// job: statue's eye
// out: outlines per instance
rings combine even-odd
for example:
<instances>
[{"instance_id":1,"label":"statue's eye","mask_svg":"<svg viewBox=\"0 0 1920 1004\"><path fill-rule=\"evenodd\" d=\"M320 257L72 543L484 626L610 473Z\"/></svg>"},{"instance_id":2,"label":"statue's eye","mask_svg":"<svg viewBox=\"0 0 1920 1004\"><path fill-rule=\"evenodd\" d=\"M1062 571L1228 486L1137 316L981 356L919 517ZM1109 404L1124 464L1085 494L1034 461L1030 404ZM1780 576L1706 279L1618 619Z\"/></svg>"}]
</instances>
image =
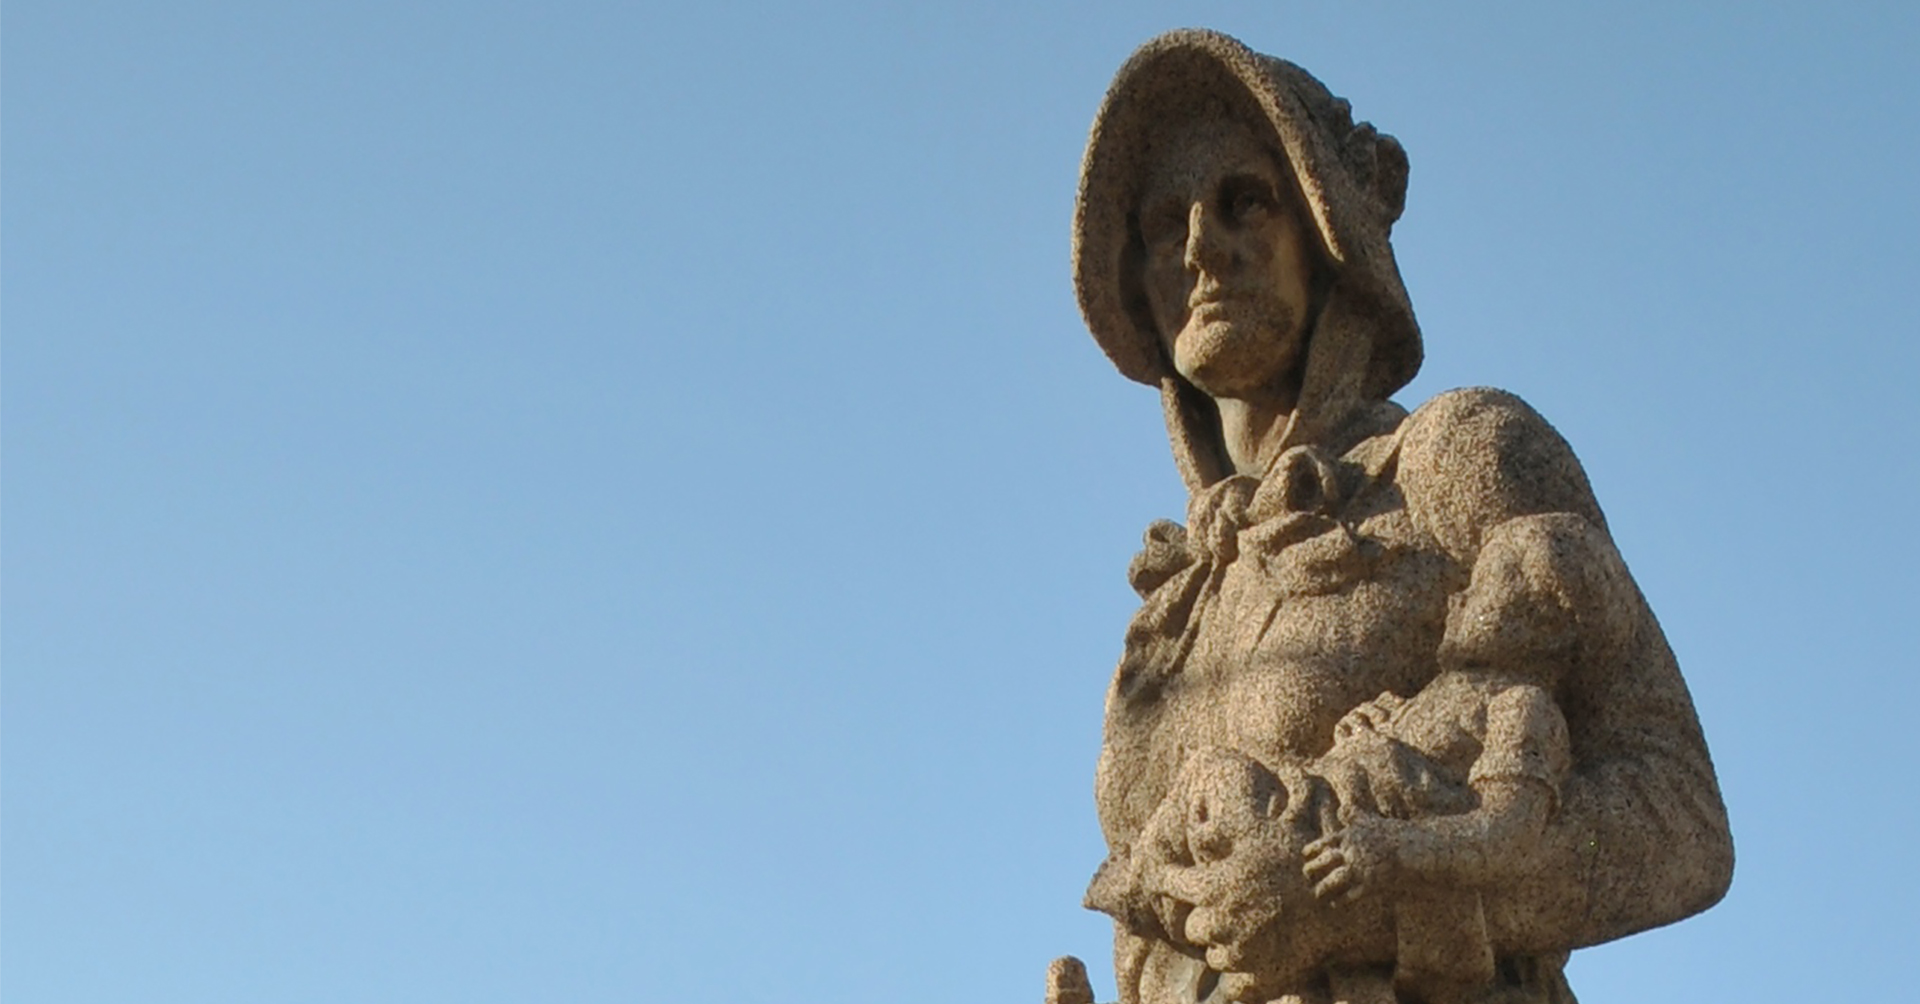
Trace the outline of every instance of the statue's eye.
<instances>
[{"instance_id":1,"label":"statue's eye","mask_svg":"<svg viewBox=\"0 0 1920 1004\"><path fill-rule=\"evenodd\" d=\"M1238 186L1228 194L1227 208L1230 218L1237 222L1247 221L1269 210L1273 204L1271 197L1263 190L1252 185Z\"/></svg>"},{"instance_id":2,"label":"statue's eye","mask_svg":"<svg viewBox=\"0 0 1920 1004\"><path fill-rule=\"evenodd\" d=\"M1163 210L1146 214L1142 221L1141 228L1142 238L1147 247L1155 250L1183 246L1186 240L1187 221L1185 215L1176 210Z\"/></svg>"}]
</instances>

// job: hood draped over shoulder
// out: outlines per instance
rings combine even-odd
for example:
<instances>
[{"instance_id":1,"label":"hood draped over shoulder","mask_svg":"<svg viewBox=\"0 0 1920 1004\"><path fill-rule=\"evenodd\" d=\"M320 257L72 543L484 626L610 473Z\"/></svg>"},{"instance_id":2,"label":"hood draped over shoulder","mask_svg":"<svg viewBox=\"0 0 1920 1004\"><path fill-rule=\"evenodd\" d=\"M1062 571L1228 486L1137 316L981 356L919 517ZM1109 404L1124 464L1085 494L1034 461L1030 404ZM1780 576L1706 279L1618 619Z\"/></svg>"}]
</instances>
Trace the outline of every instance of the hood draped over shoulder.
<instances>
[{"instance_id":1,"label":"hood draped over shoulder","mask_svg":"<svg viewBox=\"0 0 1920 1004\"><path fill-rule=\"evenodd\" d=\"M1081 310L1095 339L1125 377L1160 388L1176 461L1189 490L1196 491L1231 474L1213 402L1175 373L1151 320L1140 279L1144 253L1137 216L1145 170L1174 127L1195 119L1223 115L1270 128L1333 279L1309 337L1300 398L1284 442L1330 444L1415 376L1422 358L1421 336L1388 240L1403 207L1409 164L1398 141L1352 119L1350 106L1293 63L1253 52L1237 40L1216 32L1191 28L1161 35L1140 47L1118 72L1097 114L1083 162L1073 228L1073 277Z\"/></svg>"}]
</instances>

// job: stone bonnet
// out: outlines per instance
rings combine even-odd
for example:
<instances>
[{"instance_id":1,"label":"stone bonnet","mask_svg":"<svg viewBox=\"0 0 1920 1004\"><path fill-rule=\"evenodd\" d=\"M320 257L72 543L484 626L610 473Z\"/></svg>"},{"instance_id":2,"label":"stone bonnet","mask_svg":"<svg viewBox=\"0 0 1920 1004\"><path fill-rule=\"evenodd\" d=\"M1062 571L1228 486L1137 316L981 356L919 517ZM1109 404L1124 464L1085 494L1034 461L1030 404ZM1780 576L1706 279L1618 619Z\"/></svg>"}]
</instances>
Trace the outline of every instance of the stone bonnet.
<instances>
[{"instance_id":1,"label":"stone bonnet","mask_svg":"<svg viewBox=\"0 0 1920 1004\"><path fill-rule=\"evenodd\" d=\"M1163 387L1172 426L1184 396L1151 321L1139 280L1143 251L1136 217L1144 172L1172 126L1206 116L1225 115L1271 128L1332 278L1309 351L1302 408L1314 407L1316 356L1338 355L1345 373L1346 394L1319 387L1320 395L1382 401L1414 377L1422 358L1421 337L1389 244L1390 229L1403 209L1408 166L1399 142L1352 118L1350 107L1297 65L1253 52L1235 39L1209 30L1189 29L1166 33L1141 46L1118 72L1097 114L1083 162L1074 222L1073 267L1077 297L1091 333L1121 373L1132 380ZM1186 455L1175 427L1176 451L1190 486L1218 479L1211 460ZM1364 342L1329 347L1328 339ZM1321 358L1317 368L1325 372L1333 362Z\"/></svg>"}]
</instances>

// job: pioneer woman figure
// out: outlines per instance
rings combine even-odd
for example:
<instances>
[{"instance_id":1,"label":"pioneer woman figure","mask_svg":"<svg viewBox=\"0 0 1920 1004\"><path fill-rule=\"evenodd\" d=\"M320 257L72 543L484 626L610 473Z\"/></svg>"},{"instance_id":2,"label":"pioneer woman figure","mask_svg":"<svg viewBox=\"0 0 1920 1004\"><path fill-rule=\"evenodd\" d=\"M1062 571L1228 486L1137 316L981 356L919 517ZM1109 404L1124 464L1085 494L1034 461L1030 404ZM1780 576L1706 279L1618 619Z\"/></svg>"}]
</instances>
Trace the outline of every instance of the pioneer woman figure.
<instances>
[{"instance_id":1,"label":"pioneer woman figure","mask_svg":"<svg viewBox=\"0 0 1920 1004\"><path fill-rule=\"evenodd\" d=\"M1104 833L1114 856L1155 853L1138 845L1157 811L1194 804L1235 756L1276 771L1329 753L1341 720L1385 694L1412 698L1438 676L1450 599L1465 591L1483 542L1511 520L1561 513L1593 528L1609 552L1605 521L1581 467L1558 433L1517 397L1488 389L1445 392L1409 414L1389 399L1419 369L1422 341L1387 238L1404 200L1408 162L1398 143L1363 123L1305 71L1209 31L1180 31L1150 41L1122 67L1097 117L1085 158L1075 222L1074 276L1092 334L1124 376L1159 388L1176 464L1191 494L1186 526L1155 523L1129 574L1142 599L1110 690L1095 792ZM1299 857L1276 821L1251 812L1214 826L1210 854L1172 859L1155 926L1116 924L1115 965L1123 1003L1216 1000L1546 1002L1572 1001L1561 971L1568 951L1677 920L1717 902L1729 883L1733 858L1724 809L1691 700L1655 618L1629 580L1605 616L1627 623L1619 644L1553 666L1551 703L1564 717L1570 762L1539 825L1453 889L1375 889L1395 899L1393 949L1356 956L1331 949L1302 975L1224 971L1208 965L1209 951L1263 923L1316 923L1311 909L1274 919L1273 884ZM1498 952L1471 985L1437 988L1430 965L1491 943ZM1504 631L1502 605L1490 603L1486 631ZM1082 988L1054 986L1053 996L1068 1001ZM1448 904L1485 903L1477 914Z\"/></svg>"}]
</instances>

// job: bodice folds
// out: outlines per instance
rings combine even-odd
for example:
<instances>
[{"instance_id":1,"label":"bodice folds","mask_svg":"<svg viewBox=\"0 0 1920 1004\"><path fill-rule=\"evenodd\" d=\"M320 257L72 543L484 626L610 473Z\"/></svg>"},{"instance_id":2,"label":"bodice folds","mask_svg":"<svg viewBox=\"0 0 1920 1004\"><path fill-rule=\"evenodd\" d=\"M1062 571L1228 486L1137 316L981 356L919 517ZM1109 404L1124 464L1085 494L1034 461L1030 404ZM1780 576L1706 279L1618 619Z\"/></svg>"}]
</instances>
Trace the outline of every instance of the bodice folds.
<instances>
[{"instance_id":1,"label":"bodice folds","mask_svg":"<svg viewBox=\"0 0 1920 1004\"><path fill-rule=\"evenodd\" d=\"M1502 391L1466 390L1443 394L1399 422L1384 421L1353 441L1294 448L1261 479L1235 478L1197 494L1187 528L1157 523L1131 573L1144 598L1109 695L1097 793L1103 828L1114 849L1127 848L1160 803L1190 752L1211 747L1234 750L1270 764L1322 755L1332 746L1335 722L1382 691L1411 697L1434 677L1450 598L1462 590L1484 535L1506 520L1542 513L1573 513L1604 531L1606 525L1583 471L1563 439L1529 406ZM1634 645L1626 657L1562 677L1554 695L1566 717L1572 752L1571 778L1540 852L1519 862L1492 899L1504 905L1487 918L1502 943L1544 957L1679 919L1716 902L1731 876L1731 846L1721 801L1692 703L1656 620L1636 593ZM1140 981L1167 967L1128 965ZM1152 987L1138 986L1138 999L1155 999Z\"/></svg>"}]
</instances>

